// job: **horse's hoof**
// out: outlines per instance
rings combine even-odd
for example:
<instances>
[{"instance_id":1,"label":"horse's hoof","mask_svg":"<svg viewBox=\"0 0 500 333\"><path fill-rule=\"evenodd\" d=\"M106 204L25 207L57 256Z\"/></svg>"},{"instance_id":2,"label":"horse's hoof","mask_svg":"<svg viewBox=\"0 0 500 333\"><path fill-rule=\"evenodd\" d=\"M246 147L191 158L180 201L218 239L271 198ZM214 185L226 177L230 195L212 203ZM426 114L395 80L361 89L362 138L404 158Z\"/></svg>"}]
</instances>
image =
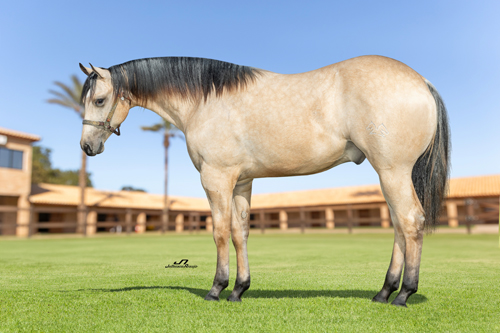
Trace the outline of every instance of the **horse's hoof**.
<instances>
[{"instance_id":1,"label":"horse's hoof","mask_svg":"<svg viewBox=\"0 0 500 333\"><path fill-rule=\"evenodd\" d=\"M227 299L227 301L234 302L241 302L241 298L239 297L235 297L237 296L230 295Z\"/></svg>"},{"instance_id":2,"label":"horse's hoof","mask_svg":"<svg viewBox=\"0 0 500 333\"><path fill-rule=\"evenodd\" d=\"M393 305L407 308L406 301L404 301L398 300L397 298L393 300L391 304Z\"/></svg>"},{"instance_id":3,"label":"horse's hoof","mask_svg":"<svg viewBox=\"0 0 500 333\"><path fill-rule=\"evenodd\" d=\"M387 299L382 296L379 294L378 294L371 300L374 302L384 303L388 303Z\"/></svg>"},{"instance_id":4,"label":"horse's hoof","mask_svg":"<svg viewBox=\"0 0 500 333\"><path fill-rule=\"evenodd\" d=\"M212 294L207 294L204 299L204 300L211 301L219 301L219 297L218 296L210 295Z\"/></svg>"}]
</instances>

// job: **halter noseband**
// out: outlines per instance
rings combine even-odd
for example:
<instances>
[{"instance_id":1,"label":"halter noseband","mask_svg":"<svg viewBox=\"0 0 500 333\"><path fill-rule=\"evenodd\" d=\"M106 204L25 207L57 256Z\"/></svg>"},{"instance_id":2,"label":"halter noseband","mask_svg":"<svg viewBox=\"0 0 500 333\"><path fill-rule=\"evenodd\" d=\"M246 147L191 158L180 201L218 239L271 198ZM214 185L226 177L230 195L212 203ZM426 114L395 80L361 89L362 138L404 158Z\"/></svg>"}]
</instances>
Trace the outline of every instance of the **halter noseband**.
<instances>
[{"instance_id":1,"label":"halter noseband","mask_svg":"<svg viewBox=\"0 0 500 333\"><path fill-rule=\"evenodd\" d=\"M94 126L99 128L103 128L104 130L115 134L120 137L120 124L119 126L115 128L110 125L111 120L113 116L119 102L118 98L117 98L109 113L104 122L100 121L84 120L82 122L85 126L85 124ZM119 100L125 100L125 97L121 96Z\"/></svg>"}]
</instances>

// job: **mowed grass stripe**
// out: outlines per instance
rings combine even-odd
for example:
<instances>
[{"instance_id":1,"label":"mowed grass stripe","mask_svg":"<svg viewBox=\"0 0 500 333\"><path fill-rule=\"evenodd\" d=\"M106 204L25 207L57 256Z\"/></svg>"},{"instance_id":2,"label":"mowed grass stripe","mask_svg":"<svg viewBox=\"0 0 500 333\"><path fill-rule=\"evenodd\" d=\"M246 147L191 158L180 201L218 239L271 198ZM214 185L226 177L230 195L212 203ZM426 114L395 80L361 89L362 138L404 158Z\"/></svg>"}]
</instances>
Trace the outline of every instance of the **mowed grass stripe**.
<instances>
[{"instance_id":1,"label":"mowed grass stripe","mask_svg":"<svg viewBox=\"0 0 500 333\"><path fill-rule=\"evenodd\" d=\"M238 304L224 301L234 284L236 269L235 253L231 248L230 288L222 293L220 302L207 302L202 299L211 287L216 265L216 250L211 235L134 235L130 237L115 237L15 240L0 240L0 331L88 332L93 331L119 332L128 331L287 331L408 331L500 331L500 254L497 235L434 235L425 237L418 294L409 298L407 309L370 302L381 287L392 251L392 234L359 234L251 235L249 241L249 256L252 278L251 288L243 296L243 302ZM199 266L193 269L164 269L165 265L187 258L189 264Z\"/></svg>"}]
</instances>

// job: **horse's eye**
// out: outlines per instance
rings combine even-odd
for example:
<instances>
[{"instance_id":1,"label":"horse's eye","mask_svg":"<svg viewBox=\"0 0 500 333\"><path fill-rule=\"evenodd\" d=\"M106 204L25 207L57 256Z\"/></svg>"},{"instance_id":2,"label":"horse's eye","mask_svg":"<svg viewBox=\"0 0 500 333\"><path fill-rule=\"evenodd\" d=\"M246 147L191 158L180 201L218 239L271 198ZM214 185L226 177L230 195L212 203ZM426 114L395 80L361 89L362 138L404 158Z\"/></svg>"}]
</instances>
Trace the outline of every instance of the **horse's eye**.
<instances>
[{"instance_id":1,"label":"horse's eye","mask_svg":"<svg viewBox=\"0 0 500 333\"><path fill-rule=\"evenodd\" d=\"M99 107L103 106L104 104L104 100L106 99L96 99L95 101L95 105Z\"/></svg>"}]
</instances>

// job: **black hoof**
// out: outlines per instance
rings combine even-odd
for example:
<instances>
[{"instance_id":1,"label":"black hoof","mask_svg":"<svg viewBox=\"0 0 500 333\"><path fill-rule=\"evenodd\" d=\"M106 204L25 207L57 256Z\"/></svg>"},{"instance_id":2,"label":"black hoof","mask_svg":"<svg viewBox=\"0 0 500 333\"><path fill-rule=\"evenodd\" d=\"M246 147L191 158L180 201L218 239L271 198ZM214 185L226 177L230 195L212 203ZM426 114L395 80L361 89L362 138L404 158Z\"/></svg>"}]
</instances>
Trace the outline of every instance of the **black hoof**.
<instances>
[{"instance_id":1,"label":"black hoof","mask_svg":"<svg viewBox=\"0 0 500 333\"><path fill-rule=\"evenodd\" d=\"M204 299L204 300L211 301L219 301L219 297L218 296L210 295L212 294L207 294Z\"/></svg>"},{"instance_id":2,"label":"black hoof","mask_svg":"<svg viewBox=\"0 0 500 333\"><path fill-rule=\"evenodd\" d=\"M391 304L397 306L399 306L407 308L406 301L398 300L397 298L393 300Z\"/></svg>"},{"instance_id":3,"label":"black hoof","mask_svg":"<svg viewBox=\"0 0 500 333\"><path fill-rule=\"evenodd\" d=\"M384 303L388 303L388 300L384 297L380 295L380 293L376 295L372 300L374 302Z\"/></svg>"},{"instance_id":4,"label":"black hoof","mask_svg":"<svg viewBox=\"0 0 500 333\"><path fill-rule=\"evenodd\" d=\"M230 295L227 299L227 301L234 302L241 302L241 298L239 297L235 297L237 296Z\"/></svg>"}]
</instances>

